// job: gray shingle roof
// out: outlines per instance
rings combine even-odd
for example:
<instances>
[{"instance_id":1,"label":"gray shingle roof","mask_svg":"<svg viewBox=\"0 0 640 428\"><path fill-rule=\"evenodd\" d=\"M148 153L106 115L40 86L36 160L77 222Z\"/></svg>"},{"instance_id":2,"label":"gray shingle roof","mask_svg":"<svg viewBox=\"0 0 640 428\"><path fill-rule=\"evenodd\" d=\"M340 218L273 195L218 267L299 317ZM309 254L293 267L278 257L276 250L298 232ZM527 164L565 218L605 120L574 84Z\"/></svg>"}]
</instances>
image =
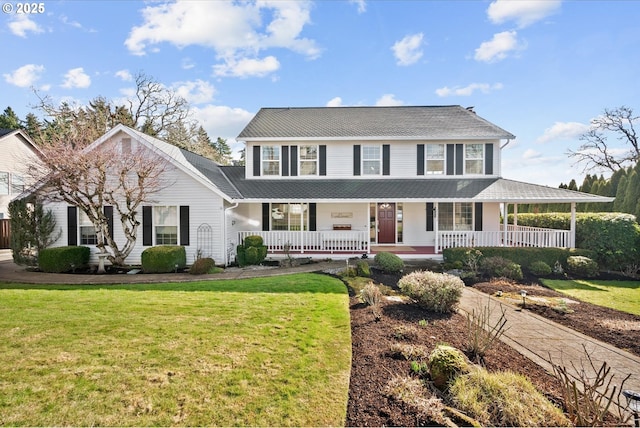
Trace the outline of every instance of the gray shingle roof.
<instances>
[{"instance_id":1,"label":"gray shingle roof","mask_svg":"<svg viewBox=\"0 0 640 428\"><path fill-rule=\"evenodd\" d=\"M241 199L260 201L278 201L301 200L320 201L375 200L459 201L524 203L539 202L557 203L570 202L609 202L613 199L584 193L498 178L467 179L463 178L429 179L287 179L245 179L243 167L219 167L241 195Z\"/></svg>"},{"instance_id":2,"label":"gray shingle roof","mask_svg":"<svg viewBox=\"0 0 640 428\"><path fill-rule=\"evenodd\" d=\"M375 138L396 139L514 139L514 135L480 117L475 113L458 105L452 106L404 106L382 107L348 107L262 108L242 131L236 139L245 141L255 139L366 139Z\"/></svg>"}]
</instances>

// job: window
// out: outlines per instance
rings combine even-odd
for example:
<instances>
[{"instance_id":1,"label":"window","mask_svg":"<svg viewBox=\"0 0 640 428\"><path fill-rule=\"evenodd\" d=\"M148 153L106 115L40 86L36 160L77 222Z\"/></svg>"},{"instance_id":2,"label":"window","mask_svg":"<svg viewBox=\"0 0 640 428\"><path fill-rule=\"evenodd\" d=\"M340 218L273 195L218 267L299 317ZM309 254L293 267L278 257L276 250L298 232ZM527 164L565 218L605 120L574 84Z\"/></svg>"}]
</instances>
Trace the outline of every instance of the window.
<instances>
[{"instance_id":1,"label":"window","mask_svg":"<svg viewBox=\"0 0 640 428\"><path fill-rule=\"evenodd\" d=\"M473 203L440 203L438 206L438 226L439 230L448 231L469 231L473 230Z\"/></svg>"},{"instance_id":2,"label":"window","mask_svg":"<svg viewBox=\"0 0 640 428\"><path fill-rule=\"evenodd\" d=\"M79 216L78 221L80 236L80 245L97 245L97 237L95 228L93 224L87 215L82 209L78 209Z\"/></svg>"},{"instance_id":3,"label":"window","mask_svg":"<svg viewBox=\"0 0 640 428\"><path fill-rule=\"evenodd\" d=\"M12 174L11 177L11 192L16 195L22 193L24 190L24 180L22 176L16 174Z\"/></svg>"},{"instance_id":4,"label":"window","mask_svg":"<svg viewBox=\"0 0 640 428\"><path fill-rule=\"evenodd\" d=\"M178 245L178 223L177 206L154 206L153 209L154 217L153 222L155 237L155 245Z\"/></svg>"},{"instance_id":5,"label":"window","mask_svg":"<svg viewBox=\"0 0 640 428\"><path fill-rule=\"evenodd\" d=\"M318 146L314 145L309 146L299 146L299 167L300 175L317 175L318 171Z\"/></svg>"},{"instance_id":6,"label":"window","mask_svg":"<svg viewBox=\"0 0 640 428\"><path fill-rule=\"evenodd\" d=\"M271 205L270 215L271 221L271 230L288 230L293 231L308 230L308 204L304 203L275 203Z\"/></svg>"},{"instance_id":7,"label":"window","mask_svg":"<svg viewBox=\"0 0 640 428\"><path fill-rule=\"evenodd\" d=\"M465 174L483 174L484 148L484 144L466 144L465 147Z\"/></svg>"},{"instance_id":8,"label":"window","mask_svg":"<svg viewBox=\"0 0 640 428\"><path fill-rule=\"evenodd\" d=\"M363 175L381 175L381 150L380 146L363 146L362 151L362 155Z\"/></svg>"},{"instance_id":9,"label":"window","mask_svg":"<svg viewBox=\"0 0 640 428\"><path fill-rule=\"evenodd\" d=\"M262 146L262 174L268 176L280 175L280 146Z\"/></svg>"},{"instance_id":10,"label":"window","mask_svg":"<svg viewBox=\"0 0 640 428\"><path fill-rule=\"evenodd\" d=\"M431 175L445 174L445 144L427 144L425 147L426 169L426 174Z\"/></svg>"},{"instance_id":11,"label":"window","mask_svg":"<svg viewBox=\"0 0 640 428\"><path fill-rule=\"evenodd\" d=\"M8 195L9 193L9 173L7 172L0 172L0 195Z\"/></svg>"},{"instance_id":12,"label":"window","mask_svg":"<svg viewBox=\"0 0 640 428\"><path fill-rule=\"evenodd\" d=\"M402 243L403 241L403 204L401 203L397 203L396 206L396 214L397 236L397 243Z\"/></svg>"}]
</instances>

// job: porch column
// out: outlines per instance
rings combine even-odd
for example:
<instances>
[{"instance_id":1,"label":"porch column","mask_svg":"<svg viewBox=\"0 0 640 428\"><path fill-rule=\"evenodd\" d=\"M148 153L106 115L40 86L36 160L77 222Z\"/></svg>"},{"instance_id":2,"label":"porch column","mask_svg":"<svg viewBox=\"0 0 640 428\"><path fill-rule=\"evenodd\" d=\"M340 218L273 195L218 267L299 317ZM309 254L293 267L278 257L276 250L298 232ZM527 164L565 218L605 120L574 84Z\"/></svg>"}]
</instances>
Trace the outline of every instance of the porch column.
<instances>
[{"instance_id":1,"label":"porch column","mask_svg":"<svg viewBox=\"0 0 640 428\"><path fill-rule=\"evenodd\" d=\"M513 226L514 224L514 229L515 229L518 223L517 219L518 211L518 204L516 203L513 204L514 208L514 221Z\"/></svg>"},{"instance_id":2,"label":"porch column","mask_svg":"<svg viewBox=\"0 0 640 428\"><path fill-rule=\"evenodd\" d=\"M508 224L508 203L504 201L503 206L503 241L502 246L507 246L508 230L507 232Z\"/></svg>"},{"instance_id":3,"label":"porch column","mask_svg":"<svg viewBox=\"0 0 640 428\"><path fill-rule=\"evenodd\" d=\"M435 245L434 250L436 254L438 253L439 243L439 234L438 223L439 225L438 216L438 210L439 212L438 206L439 202L434 202L433 211L433 228L435 235Z\"/></svg>"},{"instance_id":4,"label":"porch column","mask_svg":"<svg viewBox=\"0 0 640 428\"><path fill-rule=\"evenodd\" d=\"M571 202L571 211L570 228L569 247L571 248L575 248L575 244L576 240L575 241L576 221L576 204L575 202Z\"/></svg>"}]
</instances>

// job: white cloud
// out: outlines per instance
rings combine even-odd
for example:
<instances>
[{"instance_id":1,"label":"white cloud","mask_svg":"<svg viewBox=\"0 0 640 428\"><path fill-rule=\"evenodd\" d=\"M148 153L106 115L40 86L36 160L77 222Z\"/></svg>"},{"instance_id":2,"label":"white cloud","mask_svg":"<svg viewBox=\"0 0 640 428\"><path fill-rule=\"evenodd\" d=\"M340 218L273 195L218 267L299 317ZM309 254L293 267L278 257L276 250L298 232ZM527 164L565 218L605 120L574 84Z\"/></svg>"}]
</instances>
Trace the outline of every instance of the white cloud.
<instances>
[{"instance_id":1,"label":"white cloud","mask_svg":"<svg viewBox=\"0 0 640 428\"><path fill-rule=\"evenodd\" d=\"M536 143L546 143L558 140L571 140L576 139L581 135L589 130L590 125L577 122L557 122L555 123L544 131L543 135L536 139Z\"/></svg>"},{"instance_id":2,"label":"white cloud","mask_svg":"<svg viewBox=\"0 0 640 428\"><path fill-rule=\"evenodd\" d=\"M63 88L86 88L90 86L91 82L90 76L85 73L82 67L71 69L64 75L65 79L62 85Z\"/></svg>"},{"instance_id":3,"label":"white cloud","mask_svg":"<svg viewBox=\"0 0 640 428\"><path fill-rule=\"evenodd\" d=\"M181 62L181 67L182 69L187 70L191 69L195 67L195 65L194 61L190 58L183 58Z\"/></svg>"},{"instance_id":4,"label":"white cloud","mask_svg":"<svg viewBox=\"0 0 640 428\"><path fill-rule=\"evenodd\" d=\"M326 103L326 107L340 107L343 105L342 102L342 98L340 97L334 97L334 98L330 100Z\"/></svg>"},{"instance_id":5,"label":"white cloud","mask_svg":"<svg viewBox=\"0 0 640 428\"><path fill-rule=\"evenodd\" d=\"M366 1L364 0L349 0L349 3L357 5L357 10L359 14L366 12Z\"/></svg>"},{"instance_id":6,"label":"white cloud","mask_svg":"<svg viewBox=\"0 0 640 428\"><path fill-rule=\"evenodd\" d=\"M517 31L505 31L494 35L491 41L484 42L476 49L474 58L478 61L487 62L493 62L505 59L510 52L524 48L517 40Z\"/></svg>"},{"instance_id":7,"label":"white cloud","mask_svg":"<svg viewBox=\"0 0 640 428\"><path fill-rule=\"evenodd\" d=\"M226 106L210 105L201 108L195 107L192 110L194 118L201 124L213 141L219 137L226 139L234 154L234 158L238 156L238 151L245 147L243 143L239 143L235 139L242 130L249 122L253 118L255 114L240 108L234 108Z\"/></svg>"},{"instance_id":8,"label":"white cloud","mask_svg":"<svg viewBox=\"0 0 640 428\"><path fill-rule=\"evenodd\" d=\"M177 94L191 104L201 104L210 102L214 99L215 87L208 82L198 79L195 81L178 82L173 85L175 88Z\"/></svg>"},{"instance_id":9,"label":"white cloud","mask_svg":"<svg viewBox=\"0 0 640 428\"><path fill-rule=\"evenodd\" d=\"M401 40L395 43L391 48L396 58L396 62L398 65L405 66L416 63L423 55L422 47L423 43L423 34L421 33L411 35L407 35Z\"/></svg>"},{"instance_id":10,"label":"white cloud","mask_svg":"<svg viewBox=\"0 0 640 428\"><path fill-rule=\"evenodd\" d=\"M439 97L458 96L471 96L475 91L479 91L485 94L491 93L493 91L502 89L503 85L500 83L491 84L485 83L472 83L465 87L455 87L451 88L447 87L440 88L435 91Z\"/></svg>"},{"instance_id":11,"label":"white cloud","mask_svg":"<svg viewBox=\"0 0 640 428\"><path fill-rule=\"evenodd\" d=\"M528 149L523 153L522 158L526 160L531 160L539 158L542 156L542 153L536 151L532 149Z\"/></svg>"},{"instance_id":12,"label":"white cloud","mask_svg":"<svg viewBox=\"0 0 640 428\"><path fill-rule=\"evenodd\" d=\"M397 100L393 94L385 94L379 98L374 105L379 106L399 106L405 104L401 100Z\"/></svg>"},{"instance_id":13,"label":"white cloud","mask_svg":"<svg viewBox=\"0 0 640 428\"><path fill-rule=\"evenodd\" d=\"M32 20L28 14L15 14L13 19L9 22L8 26L11 32L15 35L21 37L26 38L28 32L37 33L35 34L44 32L41 26L39 26L36 22Z\"/></svg>"},{"instance_id":14,"label":"white cloud","mask_svg":"<svg viewBox=\"0 0 640 428\"><path fill-rule=\"evenodd\" d=\"M249 77L250 76L263 77L279 69L280 65L279 61L273 56L269 56L262 59L257 59L245 58L237 60L233 59L229 59L225 64L218 64L213 67L215 76Z\"/></svg>"},{"instance_id":15,"label":"white cloud","mask_svg":"<svg viewBox=\"0 0 640 428\"><path fill-rule=\"evenodd\" d=\"M120 70L115 73L115 76L120 78L121 80L126 81L133 81L133 77L129 70L123 69L124 70Z\"/></svg>"},{"instance_id":16,"label":"white cloud","mask_svg":"<svg viewBox=\"0 0 640 428\"><path fill-rule=\"evenodd\" d=\"M508 21L515 21L521 29L543 19L554 13L560 8L561 0L497 0L492 2L487 10L487 14L490 20L496 24L501 24Z\"/></svg>"},{"instance_id":17,"label":"white cloud","mask_svg":"<svg viewBox=\"0 0 640 428\"><path fill-rule=\"evenodd\" d=\"M29 87L35 84L35 83L41 76L45 69L44 65L28 64L15 70L11 73L3 74L6 82L14 85L20 87Z\"/></svg>"},{"instance_id":18,"label":"white cloud","mask_svg":"<svg viewBox=\"0 0 640 428\"><path fill-rule=\"evenodd\" d=\"M196 45L212 48L221 62L217 65L218 75L231 76L246 76L253 71L260 77L278 68L273 66L278 63L274 56L268 56L262 60L254 60L262 51L272 48L282 48L291 50L314 60L320 55L320 50L314 41L301 36L302 30L310 21L311 2L307 1L288 1L266 0L258 2L241 2L211 1L166 3L148 6L142 10L143 24L133 27L124 45L134 54L142 55L163 43L169 43L180 48L191 45Z\"/></svg>"}]
</instances>

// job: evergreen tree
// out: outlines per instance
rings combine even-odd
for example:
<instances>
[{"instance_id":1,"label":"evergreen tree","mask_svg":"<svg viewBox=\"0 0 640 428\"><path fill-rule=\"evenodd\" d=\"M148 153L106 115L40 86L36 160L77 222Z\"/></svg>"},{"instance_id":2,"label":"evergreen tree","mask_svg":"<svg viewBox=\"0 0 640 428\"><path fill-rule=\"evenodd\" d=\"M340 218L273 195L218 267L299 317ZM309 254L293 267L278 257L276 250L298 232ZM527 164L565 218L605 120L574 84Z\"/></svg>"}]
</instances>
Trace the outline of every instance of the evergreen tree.
<instances>
[{"instance_id":1,"label":"evergreen tree","mask_svg":"<svg viewBox=\"0 0 640 428\"><path fill-rule=\"evenodd\" d=\"M578 191L578 187L576 182L575 179L572 179L569 184L567 188L567 189L572 190Z\"/></svg>"},{"instance_id":2,"label":"evergreen tree","mask_svg":"<svg viewBox=\"0 0 640 428\"><path fill-rule=\"evenodd\" d=\"M40 135L43 131L43 126L42 122L38 119L36 115L32 113L28 113L24 122L24 129L31 138L35 141L36 137Z\"/></svg>"},{"instance_id":3,"label":"evergreen tree","mask_svg":"<svg viewBox=\"0 0 640 428\"><path fill-rule=\"evenodd\" d=\"M14 111L9 105L3 112L0 116L0 129L8 129L15 130L21 128L21 122L19 118Z\"/></svg>"},{"instance_id":4,"label":"evergreen tree","mask_svg":"<svg viewBox=\"0 0 640 428\"><path fill-rule=\"evenodd\" d=\"M628 178L622 210L624 212L632 214L636 214L637 210L637 203L640 197L640 176L637 171L637 168L634 168Z\"/></svg>"},{"instance_id":5,"label":"evergreen tree","mask_svg":"<svg viewBox=\"0 0 640 428\"><path fill-rule=\"evenodd\" d=\"M616 212L624 212L625 197L626 193L627 185L627 177L625 173L620 179L618 183L613 209Z\"/></svg>"}]
</instances>

